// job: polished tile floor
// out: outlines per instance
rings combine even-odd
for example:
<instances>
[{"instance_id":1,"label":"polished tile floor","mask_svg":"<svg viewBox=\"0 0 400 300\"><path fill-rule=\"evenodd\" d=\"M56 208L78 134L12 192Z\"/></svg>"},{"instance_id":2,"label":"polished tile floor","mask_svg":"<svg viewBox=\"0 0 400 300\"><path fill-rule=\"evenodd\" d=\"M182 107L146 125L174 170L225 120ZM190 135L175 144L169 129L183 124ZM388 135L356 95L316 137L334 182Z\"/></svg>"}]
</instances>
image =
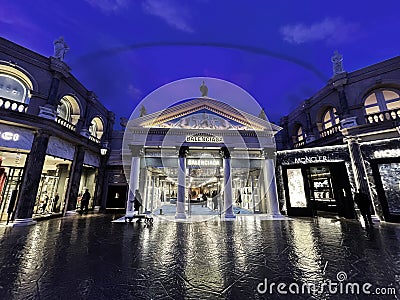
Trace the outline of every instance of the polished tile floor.
<instances>
[{"instance_id":1,"label":"polished tile floor","mask_svg":"<svg viewBox=\"0 0 400 300\"><path fill-rule=\"evenodd\" d=\"M207 222L191 223L175 223L156 219L150 228L142 223L111 223L118 215L83 215L43 221L34 226L15 228L0 228L0 299L366 299L398 299L400 279L400 225L383 223L371 229L365 229L356 221L304 218L276 221L246 217L233 221L222 221L217 218ZM336 283L338 287L347 283L371 284L367 291L376 294L369 297L361 292L357 295L344 291L323 289L297 294L296 286L309 285L320 286L329 282ZM397 295L376 296L377 288L388 293L395 291ZM278 283L282 288L277 290Z\"/></svg>"}]
</instances>

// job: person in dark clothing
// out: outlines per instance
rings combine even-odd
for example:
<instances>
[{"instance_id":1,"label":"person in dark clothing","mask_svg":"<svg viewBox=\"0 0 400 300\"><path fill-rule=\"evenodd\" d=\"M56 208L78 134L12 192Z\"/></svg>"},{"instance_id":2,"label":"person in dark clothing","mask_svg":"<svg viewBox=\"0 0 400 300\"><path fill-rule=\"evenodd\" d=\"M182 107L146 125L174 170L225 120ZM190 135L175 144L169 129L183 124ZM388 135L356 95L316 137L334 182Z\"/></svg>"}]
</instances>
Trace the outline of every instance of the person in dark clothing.
<instances>
[{"instance_id":1,"label":"person in dark clothing","mask_svg":"<svg viewBox=\"0 0 400 300\"><path fill-rule=\"evenodd\" d=\"M87 188L82 196L81 203L81 214L83 213L87 214L88 212L88 207L89 201L91 197L90 193L89 192Z\"/></svg>"},{"instance_id":2,"label":"person in dark clothing","mask_svg":"<svg viewBox=\"0 0 400 300\"><path fill-rule=\"evenodd\" d=\"M133 204L134 208L134 212L138 212L136 214L140 213L139 212L139 210L142 205L142 199L140 193L138 189L136 189L135 192L134 202Z\"/></svg>"},{"instance_id":3,"label":"person in dark clothing","mask_svg":"<svg viewBox=\"0 0 400 300\"><path fill-rule=\"evenodd\" d=\"M236 202L237 206L241 206L242 200L240 190L238 190L237 198Z\"/></svg>"},{"instance_id":4,"label":"person in dark clothing","mask_svg":"<svg viewBox=\"0 0 400 300\"><path fill-rule=\"evenodd\" d=\"M208 200L207 196L205 192L203 192L202 199L203 203L202 201L202 208L203 206L207 207L207 200Z\"/></svg>"},{"instance_id":5,"label":"person in dark clothing","mask_svg":"<svg viewBox=\"0 0 400 300\"><path fill-rule=\"evenodd\" d=\"M58 213L60 210L60 206L58 202L59 202L59 195L57 192L54 198L54 212Z\"/></svg>"},{"instance_id":6,"label":"person in dark clothing","mask_svg":"<svg viewBox=\"0 0 400 300\"><path fill-rule=\"evenodd\" d=\"M355 195L354 200L358 207L359 208L364 220L366 226L371 225L369 226L374 226L371 216L371 202L367 194L362 191L360 190L362 189L358 189L358 191Z\"/></svg>"},{"instance_id":7,"label":"person in dark clothing","mask_svg":"<svg viewBox=\"0 0 400 300\"><path fill-rule=\"evenodd\" d=\"M213 191L212 196L213 208L214 210L218 209L218 202L217 191Z\"/></svg>"},{"instance_id":8,"label":"person in dark clothing","mask_svg":"<svg viewBox=\"0 0 400 300\"><path fill-rule=\"evenodd\" d=\"M44 201L41 207L41 212L43 215L46 211L46 210L48 203L49 199L48 195L45 195L44 197Z\"/></svg>"}]
</instances>

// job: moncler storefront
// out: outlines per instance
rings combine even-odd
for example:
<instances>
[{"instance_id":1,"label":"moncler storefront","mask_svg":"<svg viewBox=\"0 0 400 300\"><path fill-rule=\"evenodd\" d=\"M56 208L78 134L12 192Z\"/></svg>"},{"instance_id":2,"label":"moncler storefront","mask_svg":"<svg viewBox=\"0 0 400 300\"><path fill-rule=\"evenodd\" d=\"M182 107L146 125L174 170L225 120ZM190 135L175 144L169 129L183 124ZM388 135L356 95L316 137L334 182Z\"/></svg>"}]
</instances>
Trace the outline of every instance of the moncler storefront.
<instances>
[{"instance_id":1,"label":"moncler storefront","mask_svg":"<svg viewBox=\"0 0 400 300\"><path fill-rule=\"evenodd\" d=\"M192 214L222 215L227 218L234 218L237 213L250 214L261 212L279 216L275 177L275 146L274 135L279 131L279 127L267 121L237 109L225 103L208 97L203 83L202 96L185 100L158 112L131 119L126 126L123 143L123 159L126 176L130 186L127 202L127 211L132 211L136 190L140 193L142 200L141 210L180 219L190 218Z\"/></svg>"}]
</instances>

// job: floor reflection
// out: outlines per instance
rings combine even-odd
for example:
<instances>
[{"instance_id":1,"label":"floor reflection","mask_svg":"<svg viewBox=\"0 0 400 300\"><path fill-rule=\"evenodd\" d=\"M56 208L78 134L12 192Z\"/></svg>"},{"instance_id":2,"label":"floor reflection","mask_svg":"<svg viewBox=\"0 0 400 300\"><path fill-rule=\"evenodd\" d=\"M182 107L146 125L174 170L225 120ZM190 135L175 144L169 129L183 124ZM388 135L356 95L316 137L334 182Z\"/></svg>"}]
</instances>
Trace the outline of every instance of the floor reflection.
<instances>
[{"instance_id":1,"label":"floor reflection","mask_svg":"<svg viewBox=\"0 0 400 300\"><path fill-rule=\"evenodd\" d=\"M320 282L335 279L339 271L345 272L352 281L398 287L400 260L399 226L384 225L367 231L356 222L331 219L303 219L276 221L262 220L251 218L233 221L214 220L190 224L156 220L153 226L147 226L142 223L111 223L113 215L93 216L88 215L40 222L35 226L0 231L0 299L22 299L26 298L49 299L241 299L263 298L257 294L256 286L266 278L271 282L300 283ZM337 298L325 295L313 295L314 299ZM271 299L280 299L279 295L271 295Z\"/></svg>"}]
</instances>

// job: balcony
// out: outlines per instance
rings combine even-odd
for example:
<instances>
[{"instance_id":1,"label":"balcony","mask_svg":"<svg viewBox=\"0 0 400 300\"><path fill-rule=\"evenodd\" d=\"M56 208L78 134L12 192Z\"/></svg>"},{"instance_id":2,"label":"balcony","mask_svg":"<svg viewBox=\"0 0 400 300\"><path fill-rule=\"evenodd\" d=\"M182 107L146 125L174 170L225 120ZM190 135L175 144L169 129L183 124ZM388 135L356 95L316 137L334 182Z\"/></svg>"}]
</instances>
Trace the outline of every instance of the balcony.
<instances>
[{"instance_id":1,"label":"balcony","mask_svg":"<svg viewBox=\"0 0 400 300\"><path fill-rule=\"evenodd\" d=\"M337 124L333 126L323 130L324 131L320 131L320 138L323 138L331 135L337 132L340 132L341 126L340 124Z\"/></svg>"},{"instance_id":2,"label":"balcony","mask_svg":"<svg viewBox=\"0 0 400 300\"><path fill-rule=\"evenodd\" d=\"M379 112L372 114L366 115L365 118L367 124L371 124L382 123L390 121L399 121L400 119L400 109L398 108L396 109L387 111Z\"/></svg>"},{"instance_id":3,"label":"balcony","mask_svg":"<svg viewBox=\"0 0 400 300\"><path fill-rule=\"evenodd\" d=\"M295 143L294 143L293 147L296 149L301 147L305 145L305 140L301 140L303 141L299 141Z\"/></svg>"},{"instance_id":4,"label":"balcony","mask_svg":"<svg viewBox=\"0 0 400 300\"><path fill-rule=\"evenodd\" d=\"M56 117L56 122L65 127L73 131L75 131L76 127L76 126L70 123L64 119L60 117Z\"/></svg>"},{"instance_id":5,"label":"balcony","mask_svg":"<svg viewBox=\"0 0 400 300\"><path fill-rule=\"evenodd\" d=\"M96 143L100 144L101 143L100 139L99 139L96 137L92 135L90 135L89 138L90 140Z\"/></svg>"},{"instance_id":6,"label":"balcony","mask_svg":"<svg viewBox=\"0 0 400 300\"><path fill-rule=\"evenodd\" d=\"M9 110L20 112L26 112L28 107L28 104L11 100L3 98L0 98L0 109L4 109Z\"/></svg>"}]
</instances>

